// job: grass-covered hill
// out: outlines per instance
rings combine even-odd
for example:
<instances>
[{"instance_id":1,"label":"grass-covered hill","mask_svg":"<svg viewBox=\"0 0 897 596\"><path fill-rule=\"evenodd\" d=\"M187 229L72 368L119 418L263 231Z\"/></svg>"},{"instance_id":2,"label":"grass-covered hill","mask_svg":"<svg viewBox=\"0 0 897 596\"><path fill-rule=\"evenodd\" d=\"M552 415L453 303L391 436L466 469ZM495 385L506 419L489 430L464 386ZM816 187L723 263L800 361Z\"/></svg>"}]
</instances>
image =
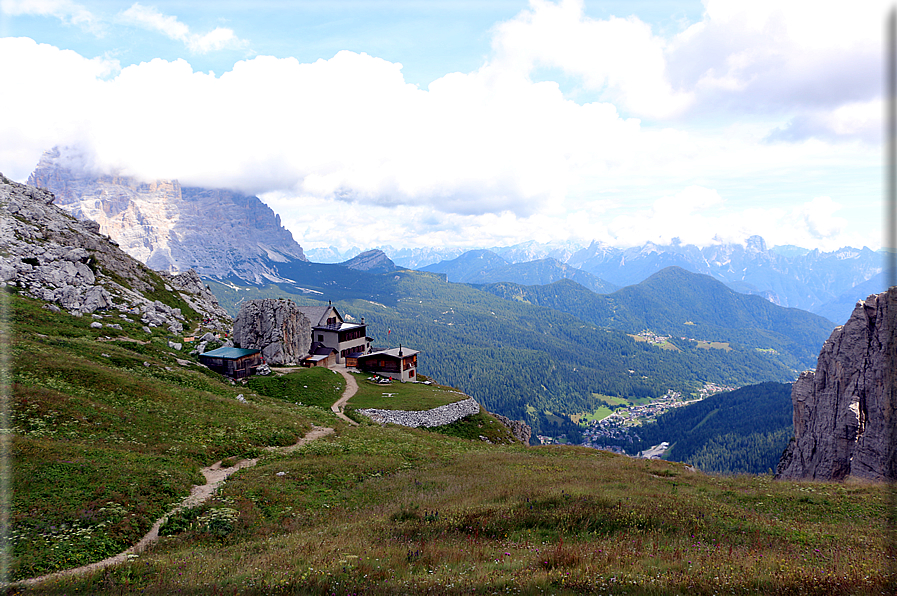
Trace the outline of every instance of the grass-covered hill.
<instances>
[{"instance_id":1,"label":"grass-covered hill","mask_svg":"<svg viewBox=\"0 0 897 596\"><path fill-rule=\"evenodd\" d=\"M483 431L478 421L452 435L363 422L357 428L342 424L324 407L342 391L342 377L323 369L235 386L168 347L167 338L146 334L139 324L122 320L121 329L89 327L93 319L46 311L39 301L4 292L8 321L12 418L11 579L21 579L102 559L131 545L200 478L198 469L222 458L261 457L257 466L236 472L211 500L175 515L162 527L162 538L148 550L112 568L15 589L11 593L70 594L458 594L508 592L531 594L629 593L634 594L878 594L888 590L881 528L885 522L886 488L878 485L774 482L768 476L714 477L688 471L682 464L632 459L586 448L528 447L461 438ZM293 444L314 424L334 427L338 432L288 453L270 453L264 447ZM357 404L376 405L383 388L370 387ZM407 408L419 395L401 395Z\"/></svg>"},{"instance_id":2,"label":"grass-covered hill","mask_svg":"<svg viewBox=\"0 0 897 596\"><path fill-rule=\"evenodd\" d=\"M170 348L166 335L147 333L139 322L121 320L120 329L89 326L98 319L48 311L42 302L4 291L3 298L9 313L10 384L13 437L9 454L13 463L11 517L13 544L11 579L22 579L104 559L133 544L196 483L203 484L199 469L221 459L259 457L267 447L292 445L315 424L344 428L329 408L344 392L344 378L327 369L304 370L278 377L258 377L237 385L199 365L195 359ZM516 443L508 430L485 412L433 432L489 438L493 443ZM468 397L443 387L410 384L417 409L426 409ZM358 407L367 407L373 398L383 396L361 379ZM377 408L399 409L408 406L400 394L395 401L378 403Z\"/></svg>"},{"instance_id":3,"label":"grass-covered hill","mask_svg":"<svg viewBox=\"0 0 897 596\"><path fill-rule=\"evenodd\" d=\"M741 297L706 276L695 276L698 287L706 281L721 288L737 327L704 321L703 306L689 306L707 295L696 291L691 300L674 301L677 281L654 289L662 302L664 296L697 324L684 326L695 336L721 328L732 343L714 349L705 344L674 338L673 345L660 346L638 341L630 335L645 329L645 319L631 321L631 328L610 328L611 321L589 320L596 301L606 298L567 280L543 287L514 287L548 296L555 291L560 299L547 305L503 298L464 284L450 283L440 274L404 270L382 275L360 274L353 287L343 284L344 267L316 265L302 269L309 274L292 284L272 285L264 288L209 283L224 308L236 311L241 300L263 297L290 297L306 305L335 295L341 312L359 319L363 316L378 347L394 347L400 343L421 351L420 371L473 395L490 410L529 423L535 433L557 436L564 433L575 441L580 429L565 417L558 418L548 413L572 414L593 412L601 406L596 394L632 399L661 396L669 390L690 393L707 381L733 387L767 381L789 382L796 376L798 353L785 351L802 340L817 351L832 330L816 316L811 327L790 333L787 321L792 320L800 327L808 313L779 308L756 297L744 296L748 305L765 313L766 304L783 322L772 332L762 317L751 318L741 310ZM735 343L733 336L755 339L753 343ZM661 327L671 316L658 314L656 322ZM322 294L300 293L296 286L315 291ZM637 303L624 306L631 312L640 307Z\"/></svg>"}]
</instances>

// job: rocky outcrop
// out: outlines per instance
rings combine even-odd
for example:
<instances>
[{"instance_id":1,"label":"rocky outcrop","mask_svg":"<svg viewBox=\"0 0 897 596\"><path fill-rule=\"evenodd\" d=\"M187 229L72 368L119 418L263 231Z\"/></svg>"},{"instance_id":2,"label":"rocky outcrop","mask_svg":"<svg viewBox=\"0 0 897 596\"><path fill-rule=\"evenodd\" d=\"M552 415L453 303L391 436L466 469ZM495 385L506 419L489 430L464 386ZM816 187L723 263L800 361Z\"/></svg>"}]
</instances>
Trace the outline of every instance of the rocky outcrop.
<instances>
[{"instance_id":1,"label":"rocky outcrop","mask_svg":"<svg viewBox=\"0 0 897 596\"><path fill-rule=\"evenodd\" d=\"M261 299L247 301L241 304L240 310L234 322L233 335L234 345L241 348L261 350L267 364L280 365L295 364L309 353L312 335L311 323L293 301L282 299Z\"/></svg>"},{"instance_id":2,"label":"rocky outcrop","mask_svg":"<svg viewBox=\"0 0 897 596\"><path fill-rule=\"evenodd\" d=\"M894 377L897 367L895 333L897 329L897 286L887 292L870 296L864 301L858 302L848 322L834 331L821 350L816 370L802 373L792 388L794 435L777 468L777 478L791 479L841 480L849 476L874 480L897 479L895 461L895 439L897 435L897 418Z\"/></svg>"},{"instance_id":3,"label":"rocky outcrop","mask_svg":"<svg viewBox=\"0 0 897 596\"><path fill-rule=\"evenodd\" d=\"M209 287L203 283L197 272L193 268L182 273L174 274L159 271L160 276L173 288L177 291L189 306L205 316L207 327L223 331L229 331L231 327L231 318L225 309L221 306Z\"/></svg>"},{"instance_id":4,"label":"rocky outcrop","mask_svg":"<svg viewBox=\"0 0 897 596\"><path fill-rule=\"evenodd\" d=\"M480 412L480 406L472 397L465 400L423 411L413 411L370 409L355 410L376 422L383 424L389 423L409 427L434 427L447 425L463 418Z\"/></svg>"},{"instance_id":5,"label":"rocky outcrop","mask_svg":"<svg viewBox=\"0 0 897 596\"><path fill-rule=\"evenodd\" d=\"M54 205L54 196L47 191L9 181L0 175L0 247L0 285L14 285L23 293L55 305L78 316L99 311L117 310L140 319L148 328L161 327L171 333L180 333L186 320L176 297L190 305L199 315L222 328L229 327L230 318L225 311L208 307L215 300L208 288L194 285L195 272L166 277L167 281L123 252L116 243L101 233L96 222L75 219ZM171 298L168 305L155 297Z\"/></svg>"},{"instance_id":6,"label":"rocky outcrop","mask_svg":"<svg viewBox=\"0 0 897 596\"><path fill-rule=\"evenodd\" d=\"M394 262L381 250L377 249L373 249L359 254L353 258L338 264L350 269L364 271L372 273L386 273L394 271L398 269Z\"/></svg>"},{"instance_id":7,"label":"rocky outcrop","mask_svg":"<svg viewBox=\"0 0 897 596\"><path fill-rule=\"evenodd\" d=\"M176 180L141 181L132 177L98 174L83 163L88 161L75 150L54 148L44 154L29 180L29 184L49 190L56 195L55 203L77 219L98 221L100 231L115 240L125 252L153 269L177 272L194 268L204 277L226 278L233 276L255 283L283 280L277 273L277 264L306 259L302 248L282 225L279 217L258 198L227 190L184 187Z\"/></svg>"},{"instance_id":8,"label":"rocky outcrop","mask_svg":"<svg viewBox=\"0 0 897 596\"><path fill-rule=\"evenodd\" d=\"M520 441L525 445L529 445L532 435L532 430L530 426L523 421L513 420L501 415L493 413L492 415L509 429L514 437Z\"/></svg>"}]
</instances>

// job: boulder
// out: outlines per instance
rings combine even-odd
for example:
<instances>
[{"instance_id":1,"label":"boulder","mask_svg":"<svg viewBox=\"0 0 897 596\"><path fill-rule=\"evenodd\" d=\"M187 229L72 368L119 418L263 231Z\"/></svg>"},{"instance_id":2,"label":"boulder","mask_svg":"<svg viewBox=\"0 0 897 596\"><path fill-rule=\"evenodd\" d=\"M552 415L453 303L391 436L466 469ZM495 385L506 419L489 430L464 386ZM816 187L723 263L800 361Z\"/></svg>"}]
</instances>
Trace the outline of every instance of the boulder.
<instances>
[{"instance_id":1,"label":"boulder","mask_svg":"<svg viewBox=\"0 0 897 596\"><path fill-rule=\"evenodd\" d=\"M311 322L299 309L293 301L281 299L261 299L243 302L234 323L233 334L234 345L246 349L260 349L267 363L275 365L295 364L309 352L312 336Z\"/></svg>"},{"instance_id":2,"label":"boulder","mask_svg":"<svg viewBox=\"0 0 897 596\"><path fill-rule=\"evenodd\" d=\"M836 329L822 347L815 370L802 373L792 388L794 435L778 465L776 477L786 479L841 480L849 476L873 480L897 480L897 466L895 462L895 439L897 435L897 411L895 407L895 357L897 325L897 286L859 302L846 324Z\"/></svg>"}]
</instances>

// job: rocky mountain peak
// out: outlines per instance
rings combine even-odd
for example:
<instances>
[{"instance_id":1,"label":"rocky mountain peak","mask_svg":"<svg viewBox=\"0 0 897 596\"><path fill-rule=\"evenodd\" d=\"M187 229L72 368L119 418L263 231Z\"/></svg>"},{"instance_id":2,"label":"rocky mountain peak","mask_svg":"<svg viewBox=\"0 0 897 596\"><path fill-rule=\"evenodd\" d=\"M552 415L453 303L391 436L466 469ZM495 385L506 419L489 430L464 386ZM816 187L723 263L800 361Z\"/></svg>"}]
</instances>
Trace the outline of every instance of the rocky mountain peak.
<instances>
[{"instance_id":1,"label":"rocky mountain peak","mask_svg":"<svg viewBox=\"0 0 897 596\"><path fill-rule=\"evenodd\" d=\"M142 180L132 177L97 173L77 150L55 148L44 154L29 179L29 184L46 189L55 194L55 203L75 218L99 222L100 231L113 239L131 256L154 269L175 272L194 268L201 276L217 278L237 277L255 283L280 280L276 264L305 259L302 248L282 225L278 216L259 199L230 190L184 187L176 180Z\"/></svg>"},{"instance_id":2,"label":"rocky mountain peak","mask_svg":"<svg viewBox=\"0 0 897 596\"><path fill-rule=\"evenodd\" d=\"M339 264L350 269L365 271L373 273L381 273L394 271L398 268L393 261L381 250L377 249L373 249L362 253L345 262Z\"/></svg>"},{"instance_id":3,"label":"rocky mountain peak","mask_svg":"<svg viewBox=\"0 0 897 596\"><path fill-rule=\"evenodd\" d=\"M895 378L895 334L897 330L897 287L892 287L886 292L870 296L864 301L859 301L846 324L835 329L823 346L819 356L816 370L802 373L792 387L792 398L795 435L782 457L777 470L777 478L792 479L838 480L850 476L874 480L897 480L897 462L895 458L895 440L897 436L897 411L894 407Z\"/></svg>"},{"instance_id":4,"label":"rocky mountain peak","mask_svg":"<svg viewBox=\"0 0 897 596\"><path fill-rule=\"evenodd\" d=\"M77 220L55 205L53 193L13 182L0 175L0 244L5 249L0 259L0 286L12 285L22 293L47 302L47 309L64 309L76 316L91 314L102 319L114 310L124 317L134 316L142 321L148 330L158 326L173 334L181 333L187 320L184 305L197 313L206 328L225 331L230 327L230 318L194 271L172 274L154 272L122 251L114 241L102 234L97 222Z\"/></svg>"}]
</instances>

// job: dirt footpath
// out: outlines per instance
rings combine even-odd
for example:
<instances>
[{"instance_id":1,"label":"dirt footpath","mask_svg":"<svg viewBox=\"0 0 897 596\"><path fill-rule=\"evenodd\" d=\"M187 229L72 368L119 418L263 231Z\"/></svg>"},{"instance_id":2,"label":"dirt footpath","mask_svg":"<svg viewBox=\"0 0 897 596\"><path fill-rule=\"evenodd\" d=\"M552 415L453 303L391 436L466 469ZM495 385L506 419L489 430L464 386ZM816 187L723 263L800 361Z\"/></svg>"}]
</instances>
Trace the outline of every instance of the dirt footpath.
<instances>
[{"instance_id":1,"label":"dirt footpath","mask_svg":"<svg viewBox=\"0 0 897 596\"><path fill-rule=\"evenodd\" d=\"M206 484L193 486L190 495L186 497L166 515L156 521L150 530L137 544L114 556L88 565L21 581L10 585L32 586L46 581L90 572L126 562L131 557L144 550L159 539L159 529L168 517L183 509L194 507L208 500L230 475L241 469L254 466L258 463L258 458L239 460L231 467L221 467L221 461L200 470L206 480ZM312 429L295 444L285 447L266 447L269 452L289 453L310 442L333 433L335 429L313 426Z\"/></svg>"},{"instance_id":2,"label":"dirt footpath","mask_svg":"<svg viewBox=\"0 0 897 596\"><path fill-rule=\"evenodd\" d=\"M345 367L334 367L333 369L344 377L346 381L346 387L340 399L331 406L331 410L341 419L354 426L358 426L358 423L347 417L344 413L345 406L349 399L354 396L358 389L357 382L353 375L349 373Z\"/></svg>"}]
</instances>

